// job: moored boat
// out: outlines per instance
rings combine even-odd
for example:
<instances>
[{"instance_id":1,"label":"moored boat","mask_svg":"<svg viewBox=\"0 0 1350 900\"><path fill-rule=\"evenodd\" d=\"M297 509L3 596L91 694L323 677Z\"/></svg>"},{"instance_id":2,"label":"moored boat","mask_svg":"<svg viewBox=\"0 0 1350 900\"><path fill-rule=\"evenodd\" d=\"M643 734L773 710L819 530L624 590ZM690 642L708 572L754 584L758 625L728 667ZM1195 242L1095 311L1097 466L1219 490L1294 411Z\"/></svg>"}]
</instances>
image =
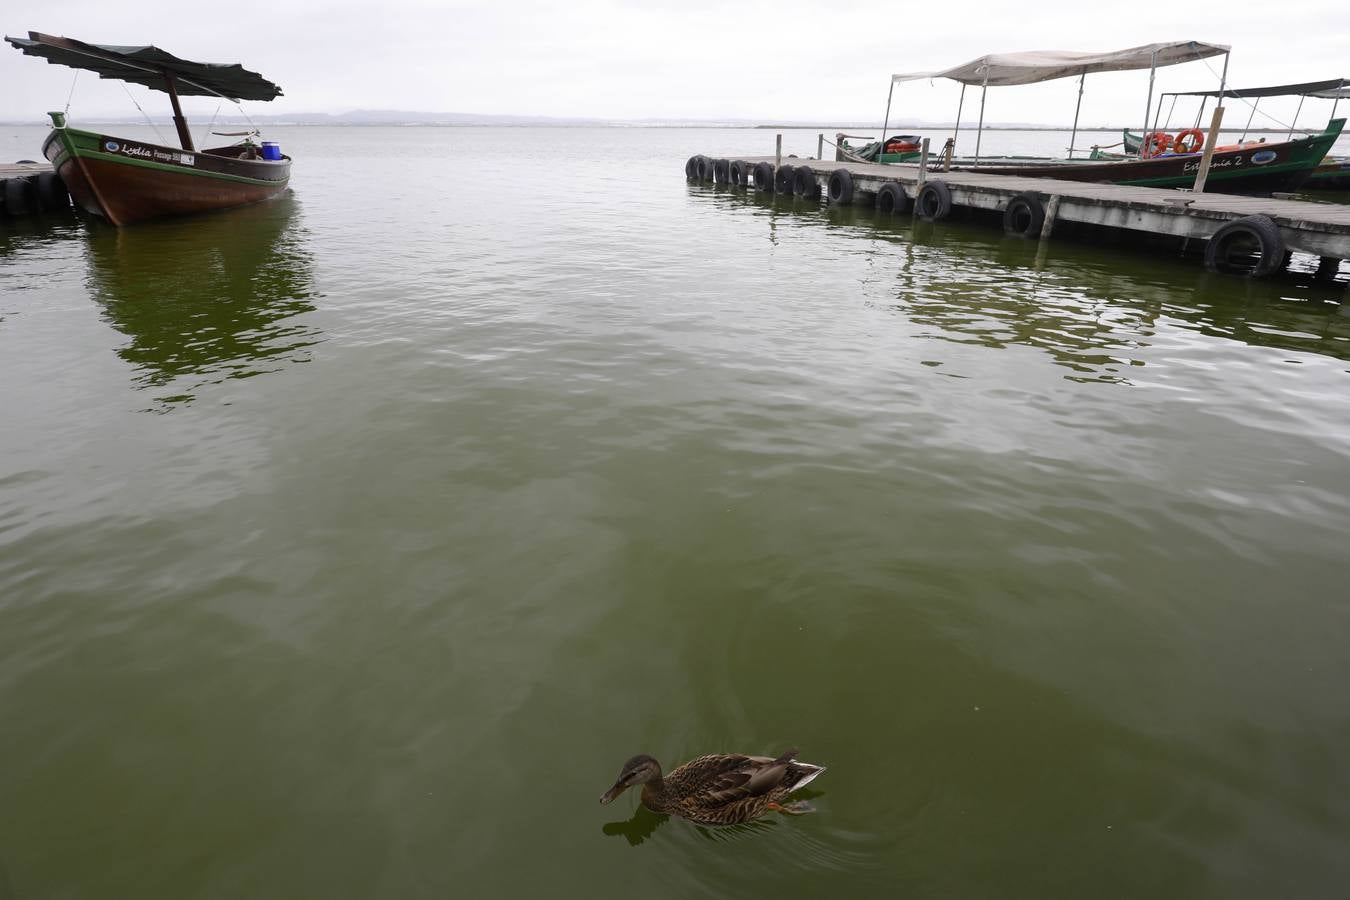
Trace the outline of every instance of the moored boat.
<instances>
[{"instance_id":1,"label":"moored boat","mask_svg":"<svg viewBox=\"0 0 1350 900\"><path fill-rule=\"evenodd\" d=\"M956 156L954 136L943 153L935 155L935 165L948 170L1166 188L1186 188L1236 194L1267 194L1298 189L1321 163L1345 126L1345 119L1332 118L1323 132L1281 142L1244 144L1204 150L1204 133L1189 128L1183 152L1164 153L1156 144L1162 135L1152 131L1135 158L1114 157L1094 152L1092 157L1075 159L1071 148L1068 158L996 157L981 155L985 94L989 86L1022 85L1075 76L1080 77L1079 104L1088 73L1148 69L1150 74L1145 124L1153 114L1153 74L1156 69L1223 54L1225 61L1218 91L1195 93L1224 97L1234 95L1225 89L1228 46L1193 41L1145 45L1106 53L1055 51L991 54L944 71L892 75L892 84L924 79L949 79L962 84L962 100L957 109L958 131L966 86L981 88L980 117L973 157ZM841 157L871 162L912 164L919 155L909 151L891 154L894 138L854 151L841 142ZM1076 109L1070 147L1076 138L1078 117ZM886 135L890 108L890 97L882 133Z\"/></svg>"},{"instance_id":2,"label":"moored boat","mask_svg":"<svg viewBox=\"0 0 1350 900\"><path fill-rule=\"evenodd\" d=\"M265 200L287 189L292 161L274 144L252 142L252 131L240 143L196 151L179 103L179 95L215 96L231 100L270 100L281 94L280 87L241 66L192 62L175 57L155 47L99 45L29 31L28 39L5 37L9 43L26 54L46 58L49 62L98 72L103 77L136 83L169 93L181 147L173 147L68 127L64 113L49 112L54 128L43 144L43 152L63 179L72 197L83 209L118 226L155 218L207 212Z\"/></svg>"}]
</instances>

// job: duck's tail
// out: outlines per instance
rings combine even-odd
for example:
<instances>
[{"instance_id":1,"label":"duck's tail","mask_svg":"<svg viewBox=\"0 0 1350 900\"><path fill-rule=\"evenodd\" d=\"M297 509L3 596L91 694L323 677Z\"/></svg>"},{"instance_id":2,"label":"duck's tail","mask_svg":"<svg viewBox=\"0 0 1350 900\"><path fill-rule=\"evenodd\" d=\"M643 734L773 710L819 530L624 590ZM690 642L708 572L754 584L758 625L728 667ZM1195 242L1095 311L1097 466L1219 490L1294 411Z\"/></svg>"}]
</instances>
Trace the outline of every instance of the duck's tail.
<instances>
[{"instance_id":1,"label":"duck's tail","mask_svg":"<svg viewBox=\"0 0 1350 900\"><path fill-rule=\"evenodd\" d=\"M789 768L790 776L795 777L790 783L790 790L795 791L805 786L825 771L827 767L819 765L797 761L793 761Z\"/></svg>"}]
</instances>

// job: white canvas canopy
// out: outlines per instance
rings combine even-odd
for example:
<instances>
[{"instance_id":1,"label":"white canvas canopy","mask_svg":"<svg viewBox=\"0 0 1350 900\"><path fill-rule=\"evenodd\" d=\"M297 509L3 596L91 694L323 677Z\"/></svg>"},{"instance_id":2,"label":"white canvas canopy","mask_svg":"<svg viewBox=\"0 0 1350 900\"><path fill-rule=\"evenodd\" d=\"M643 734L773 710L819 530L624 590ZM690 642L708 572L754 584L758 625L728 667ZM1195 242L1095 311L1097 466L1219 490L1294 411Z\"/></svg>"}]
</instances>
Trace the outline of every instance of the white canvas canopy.
<instances>
[{"instance_id":1,"label":"white canvas canopy","mask_svg":"<svg viewBox=\"0 0 1350 900\"><path fill-rule=\"evenodd\" d=\"M1155 43L1106 53L1088 53L1073 51L1036 51L990 54L948 70L893 75L888 94L886 114L883 123L882 148L886 139L892 95L896 84L908 81L943 78L962 83L961 99L958 104L956 128L958 134L966 85L981 87L980 117L977 131L975 158L978 164L983 126L985 93L989 86L1027 85L1066 77L1080 77L1079 104L1075 111L1070 153L1072 157L1085 78L1088 73L1149 69L1149 88L1144 120L1146 130L1152 103L1154 74L1157 68L1224 55L1224 73L1220 78L1220 92L1222 96L1226 80L1229 46L1196 41L1175 41Z\"/></svg>"},{"instance_id":2,"label":"white canvas canopy","mask_svg":"<svg viewBox=\"0 0 1350 900\"><path fill-rule=\"evenodd\" d=\"M1101 53L1088 53L1072 51L1034 51L990 54L950 69L940 71L892 75L893 83L923 79L946 78L970 85L988 86L1022 85L1100 72L1148 69L1174 65L1228 53L1229 46L1195 41L1182 41L1150 44L1123 50Z\"/></svg>"}]
</instances>

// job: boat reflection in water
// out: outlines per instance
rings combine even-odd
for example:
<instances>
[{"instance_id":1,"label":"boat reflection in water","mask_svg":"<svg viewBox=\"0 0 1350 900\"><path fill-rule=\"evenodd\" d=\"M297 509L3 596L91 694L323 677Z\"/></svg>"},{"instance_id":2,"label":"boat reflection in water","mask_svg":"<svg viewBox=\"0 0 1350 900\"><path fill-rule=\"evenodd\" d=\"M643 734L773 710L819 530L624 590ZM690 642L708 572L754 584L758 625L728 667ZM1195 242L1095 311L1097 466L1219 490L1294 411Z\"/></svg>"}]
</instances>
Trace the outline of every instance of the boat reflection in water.
<instances>
[{"instance_id":1,"label":"boat reflection in water","mask_svg":"<svg viewBox=\"0 0 1350 900\"><path fill-rule=\"evenodd\" d=\"M274 200L202 217L147 223L128 229L89 228L90 291L103 306L108 322L131 339L117 354L138 369L137 385L151 390L173 385L173 391L157 399L164 404L190 402L204 386L276 371L309 358L308 348L320 340L320 332L301 317L314 309L313 267L295 198L289 192Z\"/></svg>"}]
</instances>

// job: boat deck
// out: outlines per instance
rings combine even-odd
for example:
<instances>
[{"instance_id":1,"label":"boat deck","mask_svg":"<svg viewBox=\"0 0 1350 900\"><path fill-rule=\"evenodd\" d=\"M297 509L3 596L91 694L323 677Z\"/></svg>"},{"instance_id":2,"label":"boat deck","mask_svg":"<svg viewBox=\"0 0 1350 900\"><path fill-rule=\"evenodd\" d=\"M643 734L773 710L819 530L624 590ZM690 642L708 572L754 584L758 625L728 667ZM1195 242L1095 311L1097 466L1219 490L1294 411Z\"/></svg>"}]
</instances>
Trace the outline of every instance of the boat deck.
<instances>
[{"instance_id":1,"label":"boat deck","mask_svg":"<svg viewBox=\"0 0 1350 900\"><path fill-rule=\"evenodd\" d=\"M1021 193L1037 193L1054 211L1053 220L1206 240L1228 221L1254 215L1267 215L1278 225L1286 248L1336 260L1350 259L1350 205L1287 199L1254 197L1041 178L928 170L923 180L944 182L951 191L953 205L1001 212L1011 197ZM912 200L918 192L921 180L918 165L890 165L785 157L782 164L811 168L824 186L831 173L841 168L851 172L858 197L853 202L869 203L883 184L898 183ZM775 164L775 156L761 157L721 157L733 161L740 159L752 168L759 163Z\"/></svg>"}]
</instances>

